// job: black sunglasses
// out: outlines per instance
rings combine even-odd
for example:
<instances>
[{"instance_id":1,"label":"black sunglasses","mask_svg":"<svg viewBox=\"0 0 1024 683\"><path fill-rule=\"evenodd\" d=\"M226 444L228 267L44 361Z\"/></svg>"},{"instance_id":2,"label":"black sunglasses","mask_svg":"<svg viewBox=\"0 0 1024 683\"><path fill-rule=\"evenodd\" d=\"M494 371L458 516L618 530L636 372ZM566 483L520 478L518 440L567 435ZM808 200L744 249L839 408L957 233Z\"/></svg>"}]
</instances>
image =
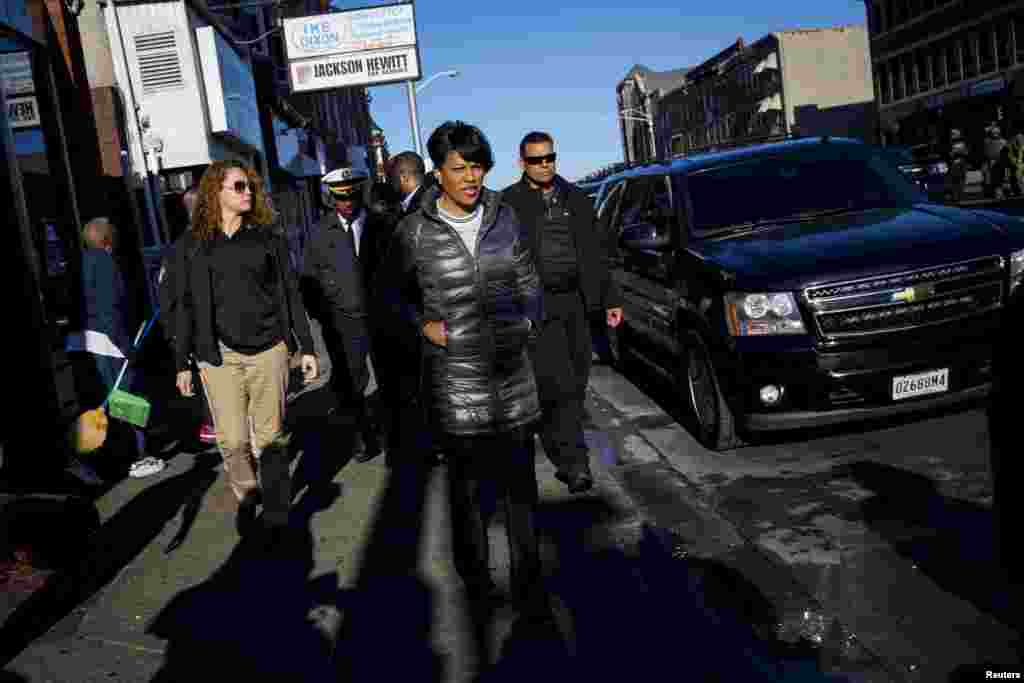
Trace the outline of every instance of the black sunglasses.
<instances>
[{"instance_id":1,"label":"black sunglasses","mask_svg":"<svg viewBox=\"0 0 1024 683\"><path fill-rule=\"evenodd\" d=\"M251 182L241 181L236 181L233 185L225 186L234 190L238 194L243 194L247 190L254 193L256 188L255 184Z\"/></svg>"},{"instance_id":2,"label":"black sunglasses","mask_svg":"<svg viewBox=\"0 0 1024 683\"><path fill-rule=\"evenodd\" d=\"M538 165L545 163L554 164L558 155L554 152L549 154L541 156L528 156L524 157L525 163L529 165Z\"/></svg>"}]
</instances>

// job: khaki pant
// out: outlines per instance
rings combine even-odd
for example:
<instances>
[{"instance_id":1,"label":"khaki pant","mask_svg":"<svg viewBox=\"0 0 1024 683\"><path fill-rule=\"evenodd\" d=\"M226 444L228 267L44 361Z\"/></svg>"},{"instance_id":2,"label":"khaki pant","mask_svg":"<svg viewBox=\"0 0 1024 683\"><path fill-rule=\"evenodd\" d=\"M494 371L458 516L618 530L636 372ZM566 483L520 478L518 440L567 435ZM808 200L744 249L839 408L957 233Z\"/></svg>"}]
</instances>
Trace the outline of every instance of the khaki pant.
<instances>
[{"instance_id":1,"label":"khaki pant","mask_svg":"<svg viewBox=\"0 0 1024 683\"><path fill-rule=\"evenodd\" d=\"M255 464L264 449L282 435L289 362L287 346L282 342L269 350L255 355L245 355L232 350L221 344L222 365L216 366L203 362L199 363L202 382L208 399L229 485L240 501L259 486Z\"/></svg>"}]
</instances>

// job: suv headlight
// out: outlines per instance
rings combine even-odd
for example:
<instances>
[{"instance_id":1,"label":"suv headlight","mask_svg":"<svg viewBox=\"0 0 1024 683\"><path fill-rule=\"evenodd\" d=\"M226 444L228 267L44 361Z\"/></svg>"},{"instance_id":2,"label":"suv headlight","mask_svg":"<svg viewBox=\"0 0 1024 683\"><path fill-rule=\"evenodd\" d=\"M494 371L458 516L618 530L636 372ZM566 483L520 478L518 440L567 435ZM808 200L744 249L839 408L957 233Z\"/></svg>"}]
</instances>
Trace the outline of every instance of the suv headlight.
<instances>
[{"instance_id":1,"label":"suv headlight","mask_svg":"<svg viewBox=\"0 0 1024 683\"><path fill-rule=\"evenodd\" d=\"M1022 278L1024 278L1024 249L1010 253L1010 292L1012 293L1021 283Z\"/></svg>"},{"instance_id":2,"label":"suv headlight","mask_svg":"<svg viewBox=\"0 0 1024 683\"><path fill-rule=\"evenodd\" d=\"M746 336L792 334L805 334L806 330L794 297L791 293L738 293L727 293L725 297L727 322L732 336Z\"/></svg>"}]
</instances>

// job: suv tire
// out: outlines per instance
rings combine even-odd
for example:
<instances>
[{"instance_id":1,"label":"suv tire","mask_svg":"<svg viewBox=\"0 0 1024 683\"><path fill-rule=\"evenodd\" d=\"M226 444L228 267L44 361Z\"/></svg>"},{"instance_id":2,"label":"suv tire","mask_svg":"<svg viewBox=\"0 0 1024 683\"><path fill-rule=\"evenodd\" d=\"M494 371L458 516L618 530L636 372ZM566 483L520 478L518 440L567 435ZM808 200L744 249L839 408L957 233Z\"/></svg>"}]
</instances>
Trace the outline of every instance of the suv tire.
<instances>
[{"instance_id":1,"label":"suv tire","mask_svg":"<svg viewBox=\"0 0 1024 683\"><path fill-rule=\"evenodd\" d=\"M683 357L680 375L680 388L687 399L697 438L707 448L718 451L735 448L744 444L736 432L734 416L721 391L712 356L705 342L698 332L690 330L685 332L683 340Z\"/></svg>"}]
</instances>

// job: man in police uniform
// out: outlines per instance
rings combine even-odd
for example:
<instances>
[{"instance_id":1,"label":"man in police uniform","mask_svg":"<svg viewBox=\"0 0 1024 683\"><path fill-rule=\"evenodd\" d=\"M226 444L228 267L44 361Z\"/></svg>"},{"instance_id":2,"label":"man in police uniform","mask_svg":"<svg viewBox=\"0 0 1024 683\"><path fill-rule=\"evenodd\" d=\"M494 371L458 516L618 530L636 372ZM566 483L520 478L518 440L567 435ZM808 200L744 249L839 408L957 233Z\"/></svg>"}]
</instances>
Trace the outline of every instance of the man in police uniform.
<instances>
[{"instance_id":1,"label":"man in police uniform","mask_svg":"<svg viewBox=\"0 0 1024 683\"><path fill-rule=\"evenodd\" d=\"M326 190L325 198L333 210L323 217L307 241L303 261L303 276L307 297L314 299L310 307L323 321L325 329L330 329L328 344L336 368L335 385L341 407L352 415L356 426L352 456L358 462L367 462L382 451L375 427L374 412L368 404L367 397L375 387L371 357L371 301L369 286L390 235L387 224L365 207L365 184L370 178L368 170L346 166L334 170L321 178Z\"/></svg>"}]
</instances>

